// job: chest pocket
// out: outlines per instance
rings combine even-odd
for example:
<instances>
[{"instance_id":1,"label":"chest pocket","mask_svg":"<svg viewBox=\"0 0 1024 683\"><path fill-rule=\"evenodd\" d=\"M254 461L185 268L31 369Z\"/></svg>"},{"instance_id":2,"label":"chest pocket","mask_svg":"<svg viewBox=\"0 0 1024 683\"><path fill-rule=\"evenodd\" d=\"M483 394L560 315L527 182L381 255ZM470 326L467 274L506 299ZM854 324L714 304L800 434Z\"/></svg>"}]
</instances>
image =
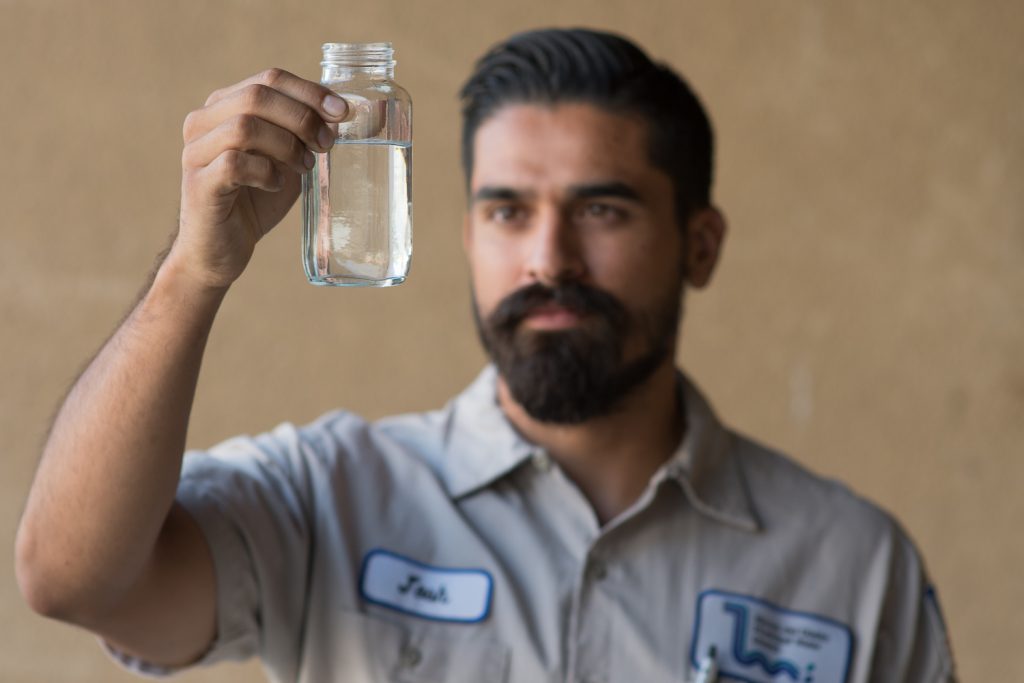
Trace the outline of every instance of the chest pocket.
<instances>
[{"instance_id":1,"label":"chest pocket","mask_svg":"<svg viewBox=\"0 0 1024 683\"><path fill-rule=\"evenodd\" d=\"M509 652L505 645L494 638L480 625L447 624L420 619L406 619L400 622L380 616L359 614L357 618L367 648L375 683L503 683L508 680Z\"/></svg>"}]
</instances>

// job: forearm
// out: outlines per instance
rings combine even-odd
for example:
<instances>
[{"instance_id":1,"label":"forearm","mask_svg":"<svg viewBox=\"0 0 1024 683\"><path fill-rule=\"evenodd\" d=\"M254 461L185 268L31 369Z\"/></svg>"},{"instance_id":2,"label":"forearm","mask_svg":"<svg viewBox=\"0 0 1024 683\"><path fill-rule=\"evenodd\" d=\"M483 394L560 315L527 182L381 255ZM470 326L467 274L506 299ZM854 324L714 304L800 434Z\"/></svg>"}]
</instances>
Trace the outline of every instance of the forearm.
<instances>
[{"instance_id":1,"label":"forearm","mask_svg":"<svg viewBox=\"0 0 1024 683\"><path fill-rule=\"evenodd\" d=\"M19 531L17 554L19 578L29 601L41 612L78 621L112 608L143 574L173 502L201 358L212 322L223 296L223 290L199 287L182 276L171 258L160 269L151 288L74 385L59 412L46 444Z\"/></svg>"},{"instance_id":2,"label":"forearm","mask_svg":"<svg viewBox=\"0 0 1024 683\"><path fill-rule=\"evenodd\" d=\"M347 117L346 103L325 87L277 69L270 69L212 94L205 105L187 115L183 128L181 215L175 243L151 288L77 381L62 406L46 444L18 533L16 560L19 584L30 605L38 612L84 626L152 662L185 663L200 655L214 638L216 589L212 557L197 523L174 501L196 381L209 331L226 289L242 274L260 238L285 216L300 193L302 174L313 165L313 150L327 152L335 137L330 125Z\"/></svg>"}]
</instances>

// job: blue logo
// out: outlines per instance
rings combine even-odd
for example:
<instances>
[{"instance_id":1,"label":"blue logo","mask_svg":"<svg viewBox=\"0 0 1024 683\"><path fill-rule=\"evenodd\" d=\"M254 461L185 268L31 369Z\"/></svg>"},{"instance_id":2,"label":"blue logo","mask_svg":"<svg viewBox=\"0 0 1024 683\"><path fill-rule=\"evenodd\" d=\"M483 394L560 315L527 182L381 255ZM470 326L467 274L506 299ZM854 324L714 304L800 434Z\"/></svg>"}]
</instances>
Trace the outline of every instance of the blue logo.
<instances>
[{"instance_id":1,"label":"blue logo","mask_svg":"<svg viewBox=\"0 0 1024 683\"><path fill-rule=\"evenodd\" d=\"M699 595L690 654L691 663L696 670L699 666L698 657L713 652L720 677L750 683L847 683L853 652L853 634L848 626L831 618L807 612L786 609L763 599L719 590L706 590Z\"/></svg>"},{"instance_id":2,"label":"blue logo","mask_svg":"<svg viewBox=\"0 0 1024 683\"><path fill-rule=\"evenodd\" d=\"M773 677L783 672L795 681L799 681L799 671L796 664L785 659L771 660L769 656L757 650L748 650L746 644L746 637L748 621L748 609L743 605L727 601L723 606L724 611L731 614L735 617L735 622L733 634L733 655L738 662L745 665L758 665Z\"/></svg>"}]
</instances>

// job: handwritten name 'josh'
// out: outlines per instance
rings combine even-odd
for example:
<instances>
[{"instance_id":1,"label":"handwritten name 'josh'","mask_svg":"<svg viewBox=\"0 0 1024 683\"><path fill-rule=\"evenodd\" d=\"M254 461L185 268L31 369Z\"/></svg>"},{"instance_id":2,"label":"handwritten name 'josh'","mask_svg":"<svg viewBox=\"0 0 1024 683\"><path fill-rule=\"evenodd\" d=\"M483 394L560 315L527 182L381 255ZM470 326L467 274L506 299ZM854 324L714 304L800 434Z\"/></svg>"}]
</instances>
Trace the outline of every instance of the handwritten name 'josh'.
<instances>
[{"instance_id":1,"label":"handwritten name 'josh'","mask_svg":"<svg viewBox=\"0 0 1024 683\"><path fill-rule=\"evenodd\" d=\"M444 584L435 587L426 585L422 582L421 577L415 574L409 574L405 582L398 585L397 588L398 592L403 595L409 594L418 599L426 600L433 603L448 604L449 598Z\"/></svg>"}]
</instances>

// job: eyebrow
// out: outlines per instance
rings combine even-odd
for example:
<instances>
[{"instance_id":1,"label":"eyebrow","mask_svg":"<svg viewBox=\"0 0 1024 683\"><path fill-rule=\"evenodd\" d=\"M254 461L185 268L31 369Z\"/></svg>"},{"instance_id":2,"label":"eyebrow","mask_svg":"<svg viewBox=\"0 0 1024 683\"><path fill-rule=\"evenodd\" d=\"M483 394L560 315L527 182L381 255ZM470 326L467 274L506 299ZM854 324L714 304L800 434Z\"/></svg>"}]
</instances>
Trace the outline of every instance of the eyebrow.
<instances>
[{"instance_id":1,"label":"eyebrow","mask_svg":"<svg viewBox=\"0 0 1024 683\"><path fill-rule=\"evenodd\" d=\"M602 197L617 197L634 201L640 201L640 194L628 184L618 181L587 184L570 186L568 194L573 199L584 199ZM510 201L522 199L534 195L528 191L521 191L510 187L494 186L485 186L478 189L472 196L472 202L495 200L503 200Z\"/></svg>"},{"instance_id":2,"label":"eyebrow","mask_svg":"<svg viewBox=\"0 0 1024 683\"><path fill-rule=\"evenodd\" d=\"M627 184L619 181L614 181L610 182L571 186L569 194L576 199L581 199L601 197L616 197L636 201L640 201L640 195L634 188Z\"/></svg>"},{"instance_id":3,"label":"eyebrow","mask_svg":"<svg viewBox=\"0 0 1024 683\"><path fill-rule=\"evenodd\" d=\"M473 204L479 201L498 200L506 200L510 201L520 199L528 194L510 187L488 186L483 186L473 193L472 200Z\"/></svg>"}]
</instances>

